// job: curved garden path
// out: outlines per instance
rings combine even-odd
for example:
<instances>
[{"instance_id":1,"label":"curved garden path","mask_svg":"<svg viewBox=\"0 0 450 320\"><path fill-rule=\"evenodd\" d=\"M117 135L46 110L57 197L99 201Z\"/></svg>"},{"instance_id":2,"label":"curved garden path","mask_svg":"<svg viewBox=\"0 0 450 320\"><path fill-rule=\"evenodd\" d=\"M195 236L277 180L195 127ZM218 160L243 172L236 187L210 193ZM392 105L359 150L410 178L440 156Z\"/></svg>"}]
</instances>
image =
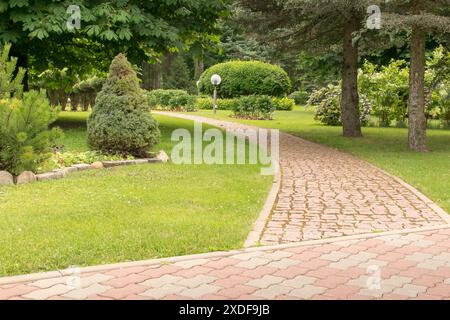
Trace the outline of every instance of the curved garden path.
<instances>
[{"instance_id":1,"label":"curved garden path","mask_svg":"<svg viewBox=\"0 0 450 320\"><path fill-rule=\"evenodd\" d=\"M335 237L400 230L416 229L446 225L450 224L450 216L425 196L399 179L352 155L287 134L280 133L280 155L281 183L269 216L253 242L265 245L331 238ZM197 121L228 129L246 128L256 128L232 122L213 119L191 115L159 112L161 114Z\"/></svg>"},{"instance_id":2,"label":"curved garden path","mask_svg":"<svg viewBox=\"0 0 450 320\"><path fill-rule=\"evenodd\" d=\"M251 241L274 245L231 251L84 268L78 273L59 271L14 277L0 278L0 299L450 299L450 225L448 215L419 192L398 179L353 156L285 134L280 134L280 156L281 178L272 203L268 203L255 227ZM169 114L178 117L206 122L213 125L231 128L245 127L239 124L196 117L191 115Z\"/></svg>"}]
</instances>

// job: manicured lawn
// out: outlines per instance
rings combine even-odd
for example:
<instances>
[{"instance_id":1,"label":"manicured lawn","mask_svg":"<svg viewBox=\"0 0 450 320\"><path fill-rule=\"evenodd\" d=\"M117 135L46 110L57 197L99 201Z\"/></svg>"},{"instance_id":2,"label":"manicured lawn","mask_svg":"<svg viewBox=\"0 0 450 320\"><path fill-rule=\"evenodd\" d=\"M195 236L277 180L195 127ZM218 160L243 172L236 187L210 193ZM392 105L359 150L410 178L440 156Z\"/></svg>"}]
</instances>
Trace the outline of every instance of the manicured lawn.
<instances>
[{"instance_id":1,"label":"manicured lawn","mask_svg":"<svg viewBox=\"0 0 450 320\"><path fill-rule=\"evenodd\" d=\"M428 153L417 153L407 150L407 129L401 128L363 128L364 137L355 139L341 137L342 128L324 126L314 120L312 111L299 108L290 112L283 111L275 113L274 121L239 120L229 117L230 111L218 111L217 116L208 110L203 110L196 113L198 115L255 125L270 128L276 128L295 135L354 154L403 179L420 190L441 206L445 211L450 212L450 130L428 130L428 145L432 152Z\"/></svg>"},{"instance_id":2,"label":"manicured lawn","mask_svg":"<svg viewBox=\"0 0 450 320\"><path fill-rule=\"evenodd\" d=\"M43 182L26 185L0 188L0 275L10 275L49 270L62 269L72 266L82 266L196 253L241 247L261 209L271 185L272 177L261 176L258 165L177 165L168 163L131 166L95 171L78 172L62 180ZM58 124L66 127L65 150L86 150L84 122L87 114L79 113L63 113ZM161 144L155 150L165 149L170 156L170 133L173 129L181 127L193 130L193 122L160 116L155 116L160 123L163 136Z\"/></svg>"}]
</instances>

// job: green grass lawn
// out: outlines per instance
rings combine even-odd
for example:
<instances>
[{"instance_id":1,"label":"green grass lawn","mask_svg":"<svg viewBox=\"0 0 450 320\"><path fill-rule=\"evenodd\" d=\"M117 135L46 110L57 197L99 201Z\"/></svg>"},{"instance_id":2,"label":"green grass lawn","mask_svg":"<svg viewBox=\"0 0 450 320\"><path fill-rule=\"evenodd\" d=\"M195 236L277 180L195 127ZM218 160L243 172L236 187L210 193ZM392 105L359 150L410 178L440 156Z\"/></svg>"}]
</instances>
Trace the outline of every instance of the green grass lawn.
<instances>
[{"instance_id":1,"label":"green grass lawn","mask_svg":"<svg viewBox=\"0 0 450 320\"><path fill-rule=\"evenodd\" d=\"M407 150L407 129L401 128L363 128L364 138L342 138L342 128L325 126L313 120L313 111L302 108L298 108L292 112L282 111L276 112L273 120L268 121L254 120L240 120L230 117L230 111L219 111L215 116L211 110L200 110L196 115L233 121L269 128L276 128L303 138L345 151L354 154L403 179L424 193L437 203L448 212L450 212L450 130L428 130L428 145L432 152L426 153L418 153Z\"/></svg>"},{"instance_id":2,"label":"green grass lawn","mask_svg":"<svg viewBox=\"0 0 450 320\"><path fill-rule=\"evenodd\" d=\"M130 166L101 170L74 173L65 179L10 187L0 187L0 276L67 268L71 266L83 266L197 253L241 247L262 207L271 186L272 177L261 176L258 165L177 165L169 163ZM62 113L57 124L65 127L65 150L87 150L85 139L85 113ZM164 149L170 156L170 132L176 128L193 129L193 122L161 116L155 116L160 123L163 135L161 143L154 150Z\"/></svg>"}]
</instances>

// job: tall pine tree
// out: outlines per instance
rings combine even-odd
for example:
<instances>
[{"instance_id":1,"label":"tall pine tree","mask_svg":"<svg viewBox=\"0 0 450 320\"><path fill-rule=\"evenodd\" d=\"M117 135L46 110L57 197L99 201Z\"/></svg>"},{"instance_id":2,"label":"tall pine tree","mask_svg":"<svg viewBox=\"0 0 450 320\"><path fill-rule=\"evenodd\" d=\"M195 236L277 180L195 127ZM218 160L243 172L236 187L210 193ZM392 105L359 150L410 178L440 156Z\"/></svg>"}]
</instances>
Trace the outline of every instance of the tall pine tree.
<instances>
[{"instance_id":1,"label":"tall pine tree","mask_svg":"<svg viewBox=\"0 0 450 320\"><path fill-rule=\"evenodd\" d=\"M426 142L426 120L424 111L425 107L425 66L426 40L428 36L433 35L438 39L450 36L450 0L392 0L387 2L382 14L383 27L395 32L402 31L407 31L410 36L411 59L410 62L410 82L408 110L409 130L408 136L409 148L416 151L427 151Z\"/></svg>"},{"instance_id":2,"label":"tall pine tree","mask_svg":"<svg viewBox=\"0 0 450 320\"><path fill-rule=\"evenodd\" d=\"M343 131L343 135L347 137L358 137L362 135L359 117L359 102L357 76L358 72L359 43L356 35L365 29L365 23L368 16L368 7L380 1L356 0L289 0L285 1L273 0L241 0L240 3L244 10L241 14L243 24L249 26L264 39L274 42L288 50L302 50L314 52L328 52L332 50L341 51L343 56L342 75L342 93L341 100Z\"/></svg>"}]
</instances>

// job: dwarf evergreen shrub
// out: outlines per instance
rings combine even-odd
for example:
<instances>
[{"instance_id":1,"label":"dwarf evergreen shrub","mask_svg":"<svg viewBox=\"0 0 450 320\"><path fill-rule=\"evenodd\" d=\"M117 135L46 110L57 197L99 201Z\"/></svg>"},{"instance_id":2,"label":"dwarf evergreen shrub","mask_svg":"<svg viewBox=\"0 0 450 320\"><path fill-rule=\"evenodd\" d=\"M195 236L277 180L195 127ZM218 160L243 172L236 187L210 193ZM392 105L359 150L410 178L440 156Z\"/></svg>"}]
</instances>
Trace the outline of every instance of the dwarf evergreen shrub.
<instances>
[{"instance_id":1,"label":"dwarf evergreen shrub","mask_svg":"<svg viewBox=\"0 0 450 320\"><path fill-rule=\"evenodd\" d=\"M97 95L95 107L87 122L87 138L89 146L94 149L107 153L115 154L132 155L138 157L147 157L151 147L159 142L160 134L157 123L150 114L147 98L139 86L139 82L136 74L131 65L123 54L120 54L112 60L108 77L99 94Z\"/></svg>"}]
</instances>

